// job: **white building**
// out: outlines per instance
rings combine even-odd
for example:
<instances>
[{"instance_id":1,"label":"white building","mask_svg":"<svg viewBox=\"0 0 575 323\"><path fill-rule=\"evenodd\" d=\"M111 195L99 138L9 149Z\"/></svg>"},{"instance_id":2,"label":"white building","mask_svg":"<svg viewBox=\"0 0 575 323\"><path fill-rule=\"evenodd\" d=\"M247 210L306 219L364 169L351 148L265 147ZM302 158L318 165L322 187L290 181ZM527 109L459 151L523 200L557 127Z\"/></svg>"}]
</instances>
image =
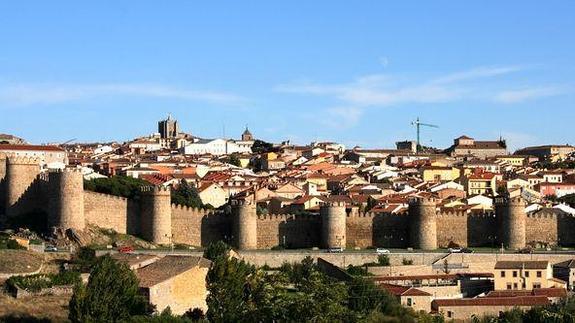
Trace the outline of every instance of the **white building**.
<instances>
[{"instance_id":1,"label":"white building","mask_svg":"<svg viewBox=\"0 0 575 323\"><path fill-rule=\"evenodd\" d=\"M67 152L60 147L47 145L46 146L40 145L18 145L4 144L0 146L0 155L11 157L18 157L37 158L42 166L49 169L60 169L65 167L68 163L68 159Z\"/></svg>"},{"instance_id":2,"label":"white building","mask_svg":"<svg viewBox=\"0 0 575 323\"><path fill-rule=\"evenodd\" d=\"M187 155L201 155L205 154L218 155L226 155L236 153L251 153L251 148L253 144L253 141L243 141L227 140L219 138L217 139L197 139L193 142L183 147L183 153Z\"/></svg>"}]
</instances>

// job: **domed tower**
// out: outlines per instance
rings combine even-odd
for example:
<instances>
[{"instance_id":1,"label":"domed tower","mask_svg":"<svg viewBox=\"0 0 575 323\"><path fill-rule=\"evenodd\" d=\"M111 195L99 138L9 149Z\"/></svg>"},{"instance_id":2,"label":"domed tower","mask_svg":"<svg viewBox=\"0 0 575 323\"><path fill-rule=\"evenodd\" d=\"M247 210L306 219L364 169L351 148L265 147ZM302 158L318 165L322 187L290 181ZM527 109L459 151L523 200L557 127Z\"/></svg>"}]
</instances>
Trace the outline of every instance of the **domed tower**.
<instances>
[{"instance_id":1,"label":"domed tower","mask_svg":"<svg viewBox=\"0 0 575 323\"><path fill-rule=\"evenodd\" d=\"M347 216L345 203L341 202L334 202L332 203L326 203L321 206L320 210L322 225L321 224L322 232L322 245L326 248L346 248L346 224Z\"/></svg>"},{"instance_id":2,"label":"domed tower","mask_svg":"<svg viewBox=\"0 0 575 323\"><path fill-rule=\"evenodd\" d=\"M245 201L240 201L234 200L232 204L233 220L233 234L236 247L240 250L244 250L257 249L257 212L255 204Z\"/></svg>"},{"instance_id":3,"label":"domed tower","mask_svg":"<svg viewBox=\"0 0 575 323\"><path fill-rule=\"evenodd\" d=\"M62 170L53 171L49 173L49 207L48 218L49 226L66 229L84 230L85 226L84 201L83 176L81 169L71 168L66 168Z\"/></svg>"},{"instance_id":4,"label":"domed tower","mask_svg":"<svg viewBox=\"0 0 575 323\"><path fill-rule=\"evenodd\" d=\"M526 216L525 209L526 203L522 198L519 197L515 198L496 198L495 202L496 210L496 215L498 219L499 227L499 240L506 248L513 249L523 249L526 245Z\"/></svg>"},{"instance_id":5,"label":"domed tower","mask_svg":"<svg viewBox=\"0 0 575 323\"><path fill-rule=\"evenodd\" d=\"M417 249L428 250L433 250L437 248L437 236L436 213L436 201L432 198L418 198L413 200L409 204L410 228L410 238L412 247Z\"/></svg>"},{"instance_id":6,"label":"domed tower","mask_svg":"<svg viewBox=\"0 0 575 323\"><path fill-rule=\"evenodd\" d=\"M172 243L171 203L171 191L169 187L155 186L146 186L141 188L143 195L141 200L142 232L142 236L146 239L156 244L160 244L167 245Z\"/></svg>"},{"instance_id":7,"label":"domed tower","mask_svg":"<svg viewBox=\"0 0 575 323\"><path fill-rule=\"evenodd\" d=\"M5 202L6 214L8 217L18 215L23 209L23 207L18 206L18 202L36 179L40 171L40 164L39 159L22 157L14 157L8 156L6 165L5 186Z\"/></svg>"}]
</instances>

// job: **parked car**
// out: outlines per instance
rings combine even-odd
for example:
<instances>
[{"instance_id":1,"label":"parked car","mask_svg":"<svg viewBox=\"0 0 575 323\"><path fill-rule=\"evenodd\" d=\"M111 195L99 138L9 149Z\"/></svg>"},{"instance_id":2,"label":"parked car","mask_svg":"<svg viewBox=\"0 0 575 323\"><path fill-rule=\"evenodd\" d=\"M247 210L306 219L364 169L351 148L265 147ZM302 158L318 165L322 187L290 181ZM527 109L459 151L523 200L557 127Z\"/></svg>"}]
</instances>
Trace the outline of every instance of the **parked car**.
<instances>
[{"instance_id":1,"label":"parked car","mask_svg":"<svg viewBox=\"0 0 575 323\"><path fill-rule=\"evenodd\" d=\"M383 248L377 248L376 251L377 254L388 254L391 252L387 249Z\"/></svg>"},{"instance_id":2,"label":"parked car","mask_svg":"<svg viewBox=\"0 0 575 323\"><path fill-rule=\"evenodd\" d=\"M344 251L343 247L332 247L327 250L328 253L342 253Z\"/></svg>"},{"instance_id":3,"label":"parked car","mask_svg":"<svg viewBox=\"0 0 575 323\"><path fill-rule=\"evenodd\" d=\"M462 249L460 248L450 248L447 250L451 253L461 253L462 251Z\"/></svg>"},{"instance_id":4,"label":"parked car","mask_svg":"<svg viewBox=\"0 0 575 323\"><path fill-rule=\"evenodd\" d=\"M56 246L50 245L46 245L44 251L47 252L58 252L58 248Z\"/></svg>"},{"instance_id":5,"label":"parked car","mask_svg":"<svg viewBox=\"0 0 575 323\"><path fill-rule=\"evenodd\" d=\"M473 253L473 250L468 248L462 248L461 251L463 253Z\"/></svg>"},{"instance_id":6,"label":"parked car","mask_svg":"<svg viewBox=\"0 0 575 323\"><path fill-rule=\"evenodd\" d=\"M118 252L123 253L129 253L134 251L134 248L130 246L125 246L120 248L119 247Z\"/></svg>"}]
</instances>

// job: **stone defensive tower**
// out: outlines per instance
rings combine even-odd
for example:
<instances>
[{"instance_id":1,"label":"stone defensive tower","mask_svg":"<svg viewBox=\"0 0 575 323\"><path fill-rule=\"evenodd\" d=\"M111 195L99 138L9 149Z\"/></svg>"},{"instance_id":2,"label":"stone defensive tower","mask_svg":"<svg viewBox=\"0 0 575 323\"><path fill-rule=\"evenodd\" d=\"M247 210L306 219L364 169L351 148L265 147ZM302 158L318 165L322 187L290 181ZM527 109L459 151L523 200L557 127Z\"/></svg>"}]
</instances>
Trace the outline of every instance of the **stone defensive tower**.
<instances>
[{"instance_id":1,"label":"stone defensive tower","mask_svg":"<svg viewBox=\"0 0 575 323\"><path fill-rule=\"evenodd\" d=\"M436 201L432 198L419 198L412 200L409 204L410 230L410 240L413 248L425 250L433 250L437 248L437 234L436 211Z\"/></svg>"},{"instance_id":2,"label":"stone defensive tower","mask_svg":"<svg viewBox=\"0 0 575 323\"><path fill-rule=\"evenodd\" d=\"M143 195L141 201L142 236L146 239L156 244L160 244L167 245L172 243L171 199L171 191L169 187L155 186L146 186L141 188Z\"/></svg>"},{"instance_id":3,"label":"stone defensive tower","mask_svg":"<svg viewBox=\"0 0 575 323\"><path fill-rule=\"evenodd\" d=\"M503 244L506 248L513 249L523 249L526 245L526 216L525 209L526 203L521 197L513 198L500 197L495 199L496 211L499 227L499 242Z\"/></svg>"},{"instance_id":4,"label":"stone defensive tower","mask_svg":"<svg viewBox=\"0 0 575 323\"><path fill-rule=\"evenodd\" d=\"M322 245L326 248L335 248L340 247L345 248L347 243L346 236L346 224L347 216L345 203L341 202L335 202L333 203L325 203L320 207L321 221L322 221L321 228Z\"/></svg>"},{"instance_id":5,"label":"stone defensive tower","mask_svg":"<svg viewBox=\"0 0 575 323\"><path fill-rule=\"evenodd\" d=\"M7 217L15 216L22 212L25 212L22 207L17 206L19 201L28 190L32 184L37 178L40 172L40 164L39 159L23 157L12 157L8 156L6 163L5 188L5 213Z\"/></svg>"},{"instance_id":6,"label":"stone defensive tower","mask_svg":"<svg viewBox=\"0 0 575 323\"><path fill-rule=\"evenodd\" d=\"M257 249L257 212L256 205L249 203L251 202L234 200L232 202L233 224L233 231L234 243L239 250L244 250Z\"/></svg>"},{"instance_id":7,"label":"stone defensive tower","mask_svg":"<svg viewBox=\"0 0 575 323\"><path fill-rule=\"evenodd\" d=\"M52 171L48 174L49 182L49 192L48 223L50 227L54 227L66 229L84 230L85 226L84 201L83 176L81 169L69 168L61 170Z\"/></svg>"}]
</instances>

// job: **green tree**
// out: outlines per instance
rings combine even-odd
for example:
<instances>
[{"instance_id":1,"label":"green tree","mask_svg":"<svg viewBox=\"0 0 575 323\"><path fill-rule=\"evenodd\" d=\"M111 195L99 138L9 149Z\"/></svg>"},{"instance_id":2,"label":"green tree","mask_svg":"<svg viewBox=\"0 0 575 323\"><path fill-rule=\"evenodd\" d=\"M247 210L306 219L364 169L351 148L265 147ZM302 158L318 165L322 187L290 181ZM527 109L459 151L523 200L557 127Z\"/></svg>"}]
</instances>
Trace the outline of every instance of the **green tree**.
<instances>
[{"instance_id":1,"label":"green tree","mask_svg":"<svg viewBox=\"0 0 575 323\"><path fill-rule=\"evenodd\" d=\"M215 258L207 277L207 284L209 293L207 299L208 308L207 317L210 321L217 322L240 322L245 320L249 313L248 304L253 303L251 291L253 286L256 282L253 278L256 272L255 267L237 259L219 256Z\"/></svg>"},{"instance_id":2,"label":"green tree","mask_svg":"<svg viewBox=\"0 0 575 323\"><path fill-rule=\"evenodd\" d=\"M238 167L241 167L241 162L237 154L234 154L230 155L227 161L227 163Z\"/></svg>"},{"instance_id":3,"label":"green tree","mask_svg":"<svg viewBox=\"0 0 575 323\"><path fill-rule=\"evenodd\" d=\"M366 213L367 212L374 208L376 205L377 207L377 199L376 201L373 197L369 196L367 200L367 204L365 208Z\"/></svg>"},{"instance_id":4,"label":"green tree","mask_svg":"<svg viewBox=\"0 0 575 323\"><path fill-rule=\"evenodd\" d=\"M252 152L256 154L258 154L274 151L273 144L257 139L254 142L253 146L252 144Z\"/></svg>"},{"instance_id":5,"label":"green tree","mask_svg":"<svg viewBox=\"0 0 575 323\"><path fill-rule=\"evenodd\" d=\"M171 202L175 204L182 205L190 207L199 208L203 208L206 206L202 202L197 190L194 186L190 185L186 180L182 180L179 186L175 189L171 191Z\"/></svg>"},{"instance_id":6,"label":"green tree","mask_svg":"<svg viewBox=\"0 0 575 323\"><path fill-rule=\"evenodd\" d=\"M210 243L206 249L204 251L203 257L212 261L216 261L217 259L224 258L228 258L231 247L227 244L221 240L214 243Z\"/></svg>"},{"instance_id":7,"label":"green tree","mask_svg":"<svg viewBox=\"0 0 575 323\"><path fill-rule=\"evenodd\" d=\"M84 181L84 188L87 190L118 196L129 198L133 199L139 197L141 193L140 187L149 185L151 184L143 180L125 176L117 175L109 178L100 178Z\"/></svg>"},{"instance_id":8,"label":"green tree","mask_svg":"<svg viewBox=\"0 0 575 323\"><path fill-rule=\"evenodd\" d=\"M73 322L115 322L128 320L131 316L138 315L144 315L150 313L150 307L144 297L139 294L138 280L134 273L129 269L127 265L118 263L107 255L99 258L91 271L89 280L86 286L80 283L75 286L74 293L69 304L69 319Z\"/></svg>"}]
</instances>

